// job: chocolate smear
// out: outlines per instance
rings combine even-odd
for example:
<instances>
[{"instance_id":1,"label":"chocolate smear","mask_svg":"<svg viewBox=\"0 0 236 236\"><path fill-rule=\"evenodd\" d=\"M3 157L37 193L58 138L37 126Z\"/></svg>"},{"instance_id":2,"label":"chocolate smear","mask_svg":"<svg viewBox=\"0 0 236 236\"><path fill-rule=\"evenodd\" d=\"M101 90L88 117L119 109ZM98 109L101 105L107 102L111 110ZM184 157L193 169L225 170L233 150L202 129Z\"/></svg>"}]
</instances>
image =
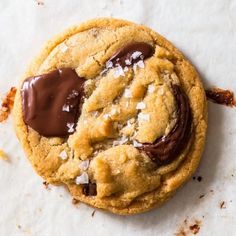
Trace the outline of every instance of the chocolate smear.
<instances>
[{"instance_id":1,"label":"chocolate smear","mask_svg":"<svg viewBox=\"0 0 236 236\"><path fill-rule=\"evenodd\" d=\"M106 64L106 67L107 69L112 68L119 66L124 67L132 65L137 62L141 60L143 60L150 57L154 54L154 49L150 44L142 42L134 42L127 45L126 45L117 51L110 59Z\"/></svg>"},{"instance_id":2,"label":"chocolate smear","mask_svg":"<svg viewBox=\"0 0 236 236\"><path fill-rule=\"evenodd\" d=\"M181 152L187 144L191 134L191 129L192 117L188 98L182 90L179 85L172 85L173 92L177 105L177 119L176 123L174 127L167 136L163 136L157 139L153 144L145 143L140 147L137 148L143 151L155 162L160 165L168 164L176 158Z\"/></svg>"},{"instance_id":3,"label":"chocolate smear","mask_svg":"<svg viewBox=\"0 0 236 236\"><path fill-rule=\"evenodd\" d=\"M224 105L229 106L236 106L236 101L234 99L234 94L233 92L229 90L225 90L218 88L211 88L213 89L209 89L205 90L206 95L209 100L215 103Z\"/></svg>"},{"instance_id":4,"label":"chocolate smear","mask_svg":"<svg viewBox=\"0 0 236 236\"><path fill-rule=\"evenodd\" d=\"M83 194L86 196L96 196L97 194L97 188L96 183L89 183L87 184L83 184L82 187Z\"/></svg>"},{"instance_id":5,"label":"chocolate smear","mask_svg":"<svg viewBox=\"0 0 236 236\"><path fill-rule=\"evenodd\" d=\"M28 78L24 81L21 90L23 109L23 114L24 122L39 133L41 135L48 137L58 136L61 137L65 136L74 132L76 123L80 114L80 109L83 98L83 85L85 80L77 75L74 69L68 68L63 68L52 71L46 74L36 76Z\"/></svg>"}]
</instances>

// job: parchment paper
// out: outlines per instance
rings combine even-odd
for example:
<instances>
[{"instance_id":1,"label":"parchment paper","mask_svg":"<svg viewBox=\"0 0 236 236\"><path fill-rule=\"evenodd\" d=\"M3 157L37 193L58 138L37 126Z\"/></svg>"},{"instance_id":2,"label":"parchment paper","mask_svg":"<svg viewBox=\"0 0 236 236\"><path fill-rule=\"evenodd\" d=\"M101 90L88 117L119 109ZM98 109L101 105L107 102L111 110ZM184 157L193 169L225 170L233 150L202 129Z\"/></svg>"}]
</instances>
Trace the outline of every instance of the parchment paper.
<instances>
[{"instance_id":1,"label":"parchment paper","mask_svg":"<svg viewBox=\"0 0 236 236\"><path fill-rule=\"evenodd\" d=\"M76 206L71 203L71 197L64 188L51 186L47 191L42 184L43 180L36 175L26 158L13 131L11 119L0 125L0 146L9 156L10 162L0 160L0 236L23 235L52 236L97 235L133 235L137 236L152 235L164 236L174 235L185 231L187 235L192 235L189 226L196 224L200 226L199 235L236 235L236 112L236 108L229 108L209 103L209 125L206 149L199 168L195 176L202 176L202 181L191 180L167 203L162 207L147 213L128 217L114 215L97 210L92 218L93 209L82 204ZM109 16L126 19L146 25L156 30L175 44L196 66L202 77L205 87L214 85L224 88L229 88L236 92L236 0L165 0L159 1L147 0L42 0L44 5L33 0L0 0L0 95L2 96L12 85L16 85L19 78L32 58L38 53L44 42L57 33L62 31L67 27L100 16Z\"/></svg>"}]
</instances>

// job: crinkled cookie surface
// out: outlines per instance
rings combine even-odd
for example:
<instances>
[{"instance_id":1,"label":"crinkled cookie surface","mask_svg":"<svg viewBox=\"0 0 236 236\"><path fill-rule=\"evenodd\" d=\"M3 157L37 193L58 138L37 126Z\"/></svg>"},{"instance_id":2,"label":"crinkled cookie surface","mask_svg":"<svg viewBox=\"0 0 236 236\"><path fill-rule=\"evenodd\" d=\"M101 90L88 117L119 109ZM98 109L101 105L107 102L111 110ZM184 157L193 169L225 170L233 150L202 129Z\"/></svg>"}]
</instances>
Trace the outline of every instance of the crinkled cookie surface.
<instances>
[{"instance_id":1,"label":"crinkled cookie surface","mask_svg":"<svg viewBox=\"0 0 236 236\"><path fill-rule=\"evenodd\" d=\"M133 214L145 211L160 205L170 197L193 173L198 165L204 146L207 124L207 113L205 93L196 71L177 49L163 37L143 26L121 20L103 18L89 21L79 26L72 27L48 43L37 58L32 63L22 79L15 99L14 112L15 125L18 137L29 159L37 173L50 183L63 184L67 186L73 197L90 205L120 214ZM68 126L71 132L66 136L60 137L47 137L41 134L25 123L22 98L22 85L26 78L49 73L62 68L72 68L80 78L84 79L84 93L79 115L74 126ZM140 57L138 50L132 53L131 57L140 59L132 63L127 60L125 66L120 64L116 66L110 64L112 58L120 49L138 42L152 46L153 52L146 58ZM178 87L181 94L179 101L175 91L174 86ZM184 134L175 132L178 127L185 129ZM189 107L189 111L182 106L183 100ZM165 154L172 149L172 155ZM182 113L189 113L188 118ZM160 155L167 159L159 159ZM178 139L183 141L178 144ZM174 149L177 144L179 149ZM185 124L182 119L186 119Z\"/></svg>"}]
</instances>

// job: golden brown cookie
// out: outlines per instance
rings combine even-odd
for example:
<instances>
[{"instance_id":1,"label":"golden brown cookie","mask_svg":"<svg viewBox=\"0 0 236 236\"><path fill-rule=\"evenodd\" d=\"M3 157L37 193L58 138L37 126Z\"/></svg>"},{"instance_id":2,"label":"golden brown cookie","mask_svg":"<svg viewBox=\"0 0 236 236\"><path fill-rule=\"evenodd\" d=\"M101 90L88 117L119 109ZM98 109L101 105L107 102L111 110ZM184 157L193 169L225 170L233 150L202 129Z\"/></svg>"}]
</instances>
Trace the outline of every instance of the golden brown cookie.
<instances>
[{"instance_id":1,"label":"golden brown cookie","mask_svg":"<svg viewBox=\"0 0 236 236\"><path fill-rule=\"evenodd\" d=\"M172 196L176 189L182 185L196 170L204 147L207 124L207 111L205 93L196 70L173 45L160 35L146 27L122 20L102 18L89 21L78 26L72 27L48 42L40 54L31 64L20 83L15 99L14 118L17 135L29 159L37 173L50 183L66 185L74 198L90 205L119 214L134 214L149 210L160 205Z\"/></svg>"}]
</instances>

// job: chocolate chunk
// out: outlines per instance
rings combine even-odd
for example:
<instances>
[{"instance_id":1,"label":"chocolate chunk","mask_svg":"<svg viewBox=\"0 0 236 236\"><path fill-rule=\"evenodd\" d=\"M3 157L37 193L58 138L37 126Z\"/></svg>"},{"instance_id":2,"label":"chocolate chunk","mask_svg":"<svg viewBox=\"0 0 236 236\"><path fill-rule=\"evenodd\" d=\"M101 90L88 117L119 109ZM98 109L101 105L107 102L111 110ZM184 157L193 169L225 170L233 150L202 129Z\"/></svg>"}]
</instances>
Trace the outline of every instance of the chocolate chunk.
<instances>
[{"instance_id":1,"label":"chocolate chunk","mask_svg":"<svg viewBox=\"0 0 236 236\"><path fill-rule=\"evenodd\" d=\"M205 91L207 98L215 103L230 106L236 106L236 101L234 99L234 93L229 90L225 90L218 88L215 88L206 90Z\"/></svg>"},{"instance_id":2,"label":"chocolate chunk","mask_svg":"<svg viewBox=\"0 0 236 236\"><path fill-rule=\"evenodd\" d=\"M178 85L172 85L173 94L176 100L177 106L177 119L176 123L174 127L167 136L163 136L159 138L152 144L144 143L139 149L143 151L155 162L160 165L167 164L174 160L180 153L186 145L190 137L191 131L191 127L192 119L190 107L188 99L186 95Z\"/></svg>"},{"instance_id":3,"label":"chocolate chunk","mask_svg":"<svg viewBox=\"0 0 236 236\"><path fill-rule=\"evenodd\" d=\"M83 98L83 85L85 80L76 74L75 70L68 68L53 70L47 74L40 75L28 78L24 82L22 86L21 92L23 108L23 114L24 122L39 133L41 135L48 137L57 136L62 137L74 132L76 123L80 114L80 109Z\"/></svg>"},{"instance_id":4,"label":"chocolate chunk","mask_svg":"<svg viewBox=\"0 0 236 236\"><path fill-rule=\"evenodd\" d=\"M149 44L142 42L133 42L123 47L116 52L107 63L107 68L112 68L117 66L126 67L124 66L129 66L141 60L143 60L152 56L154 52L154 48Z\"/></svg>"},{"instance_id":5,"label":"chocolate chunk","mask_svg":"<svg viewBox=\"0 0 236 236\"><path fill-rule=\"evenodd\" d=\"M96 196L97 194L96 183L89 183L87 184L83 184L83 188L82 190L84 195L89 196Z\"/></svg>"}]
</instances>

